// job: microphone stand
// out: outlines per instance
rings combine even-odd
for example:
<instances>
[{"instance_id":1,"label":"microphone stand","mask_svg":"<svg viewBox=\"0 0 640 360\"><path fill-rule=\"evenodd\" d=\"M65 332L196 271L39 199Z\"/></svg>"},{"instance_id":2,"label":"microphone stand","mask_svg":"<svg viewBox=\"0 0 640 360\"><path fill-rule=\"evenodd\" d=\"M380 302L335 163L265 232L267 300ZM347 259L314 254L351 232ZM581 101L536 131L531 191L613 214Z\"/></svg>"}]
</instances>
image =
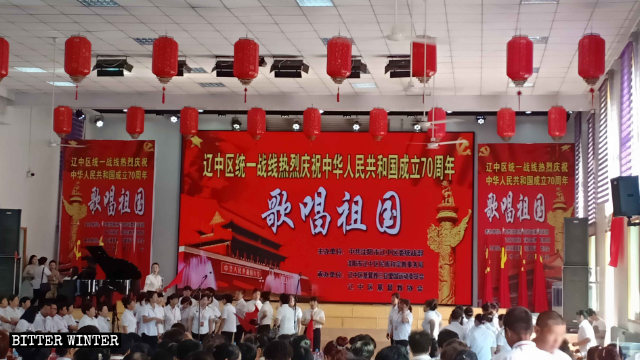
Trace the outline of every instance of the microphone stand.
<instances>
[{"instance_id":1,"label":"microphone stand","mask_svg":"<svg viewBox=\"0 0 640 360\"><path fill-rule=\"evenodd\" d=\"M296 335L299 335L299 331L300 331L298 323L297 314L297 310L298 294L300 291L300 283L302 275L302 273L299 273L298 281L297 282L296 293L294 296L294 301L295 299L294 306L294 325L296 333Z\"/></svg>"},{"instance_id":2,"label":"microphone stand","mask_svg":"<svg viewBox=\"0 0 640 360\"><path fill-rule=\"evenodd\" d=\"M202 297L203 295L201 291L201 288L204 282L208 277L208 274L205 274L202 279L200 283L196 289L200 295L200 299L198 301L198 341L201 341L201 330L200 332L201 324L201 311L202 313L201 303Z\"/></svg>"}]
</instances>

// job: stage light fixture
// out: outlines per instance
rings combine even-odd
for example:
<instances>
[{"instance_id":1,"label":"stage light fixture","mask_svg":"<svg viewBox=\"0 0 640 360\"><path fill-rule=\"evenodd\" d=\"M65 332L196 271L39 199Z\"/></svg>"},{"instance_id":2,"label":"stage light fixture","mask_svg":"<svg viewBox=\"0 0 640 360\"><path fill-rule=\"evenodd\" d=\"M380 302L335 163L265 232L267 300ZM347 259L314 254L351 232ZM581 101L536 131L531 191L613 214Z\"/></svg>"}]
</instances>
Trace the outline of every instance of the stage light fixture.
<instances>
[{"instance_id":1,"label":"stage light fixture","mask_svg":"<svg viewBox=\"0 0 640 360\"><path fill-rule=\"evenodd\" d=\"M532 111L525 111L525 115L526 114L528 115L532 113Z\"/></svg>"},{"instance_id":2,"label":"stage light fixture","mask_svg":"<svg viewBox=\"0 0 640 360\"><path fill-rule=\"evenodd\" d=\"M476 122L481 125L485 123L486 117L483 115L476 115Z\"/></svg>"},{"instance_id":3,"label":"stage light fixture","mask_svg":"<svg viewBox=\"0 0 640 360\"><path fill-rule=\"evenodd\" d=\"M130 73L133 69L133 65L129 64L126 56L116 55L98 55L96 58L96 62L92 70L97 70L97 77L120 77L124 76L124 70Z\"/></svg>"},{"instance_id":4,"label":"stage light fixture","mask_svg":"<svg viewBox=\"0 0 640 360\"><path fill-rule=\"evenodd\" d=\"M103 116L99 114L95 116L94 122L96 126L97 127L99 128L103 126L104 125Z\"/></svg>"},{"instance_id":5,"label":"stage light fixture","mask_svg":"<svg viewBox=\"0 0 640 360\"><path fill-rule=\"evenodd\" d=\"M360 131L361 126L358 121L355 121L352 126L354 132L359 132L359 129Z\"/></svg>"},{"instance_id":6,"label":"stage light fixture","mask_svg":"<svg viewBox=\"0 0 640 360\"><path fill-rule=\"evenodd\" d=\"M179 119L177 115L171 115L169 118L169 120L173 123L179 122L178 121Z\"/></svg>"},{"instance_id":7,"label":"stage light fixture","mask_svg":"<svg viewBox=\"0 0 640 360\"><path fill-rule=\"evenodd\" d=\"M240 131L241 123L239 119L234 117L235 118L232 118L231 124L232 130L236 131Z\"/></svg>"},{"instance_id":8,"label":"stage light fixture","mask_svg":"<svg viewBox=\"0 0 640 360\"><path fill-rule=\"evenodd\" d=\"M300 122L297 120L295 120L292 125L293 132L294 131L299 131L301 127Z\"/></svg>"},{"instance_id":9,"label":"stage light fixture","mask_svg":"<svg viewBox=\"0 0 640 360\"><path fill-rule=\"evenodd\" d=\"M418 122L414 122L413 127L414 132L420 132L422 131L421 124Z\"/></svg>"}]
</instances>

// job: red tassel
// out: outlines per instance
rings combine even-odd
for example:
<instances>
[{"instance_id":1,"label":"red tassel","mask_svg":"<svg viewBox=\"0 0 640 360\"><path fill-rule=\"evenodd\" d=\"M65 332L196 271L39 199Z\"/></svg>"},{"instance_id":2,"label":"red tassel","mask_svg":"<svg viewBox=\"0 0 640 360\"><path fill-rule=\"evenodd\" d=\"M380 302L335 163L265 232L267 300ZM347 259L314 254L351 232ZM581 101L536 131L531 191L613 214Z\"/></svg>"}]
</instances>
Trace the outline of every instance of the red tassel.
<instances>
[{"instance_id":1,"label":"red tassel","mask_svg":"<svg viewBox=\"0 0 640 360\"><path fill-rule=\"evenodd\" d=\"M77 101L78 99L78 84L76 84L75 100Z\"/></svg>"},{"instance_id":2,"label":"red tassel","mask_svg":"<svg viewBox=\"0 0 640 360\"><path fill-rule=\"evenodd\" d=\"M522 92L520 91L517 92L518 100L518 109L520 112L521 98Z\"/></svg>"},{"instance_id":3,"label":"red tassel","mask_svg":"<svg viewBox=\"0 0 640 360\"><path fill-rule=\"evenodd\" d=\"M162 95L162 104L166 103L165 102L165 91L166 89L163 85L162 92L163 90Z\"/></svg>"},{"instance_id":4,"label":"red tassel","mask_svg":"<svg viewBox=\"0 0 640 360\"><path fill-rule=\"evenodd\" d=\"M593 87L591 88L589 89L591 90L589 90L591 94L592 110L595 110L594 101L594 93L595 91Z\"/></svg>"},{"instance_id":5,"label":"red tassel","mask_svg":"<svg viewBox=\"0 0 640 360\"><path fill-rule=\"evenodd\" d=\"M423 91L422 98L422 102L424 105L425 101L425 94Z\"/></svg>"},{"instance_id":6,"label":"red tassel","mask_svg":"<svg viewBox=\"0 0 640 360\"><path fill-rule=\"evenodd\" d=\"M244 93L244 103L247 103L247 89L245 86Z\"/></svg>"},{"instance_id":7,"label":"red tassel","mask_svg":"<svg viewBox=\"0 0 640 360\"><path fill-rule=\"evenodd\" d=\"M338 86L337 97L337 102L340 102L340 93L339 89L340 89Z\"/></svg>"}]
</instances>

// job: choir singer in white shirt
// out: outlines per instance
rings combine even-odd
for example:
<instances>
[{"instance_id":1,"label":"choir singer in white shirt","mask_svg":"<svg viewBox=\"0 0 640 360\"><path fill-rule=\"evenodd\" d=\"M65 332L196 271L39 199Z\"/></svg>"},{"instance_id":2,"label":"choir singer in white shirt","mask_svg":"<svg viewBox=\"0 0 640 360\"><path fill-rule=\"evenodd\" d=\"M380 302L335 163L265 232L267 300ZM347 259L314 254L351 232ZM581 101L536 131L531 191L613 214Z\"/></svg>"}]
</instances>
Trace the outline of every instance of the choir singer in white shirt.
<instances>
[{"instance_id":1,"label":"choir singer in white shirt","mask_svg":"<svg viewBox=\"0 0 640 360\"><path fill-rule=\"evenodd\" d=\"M156 261L152 265L150 274L146 276L143 292L151 291L162 292L163 290L162 286L163 280L159 273L159 265Z\"/></svg>"}]
</instances>

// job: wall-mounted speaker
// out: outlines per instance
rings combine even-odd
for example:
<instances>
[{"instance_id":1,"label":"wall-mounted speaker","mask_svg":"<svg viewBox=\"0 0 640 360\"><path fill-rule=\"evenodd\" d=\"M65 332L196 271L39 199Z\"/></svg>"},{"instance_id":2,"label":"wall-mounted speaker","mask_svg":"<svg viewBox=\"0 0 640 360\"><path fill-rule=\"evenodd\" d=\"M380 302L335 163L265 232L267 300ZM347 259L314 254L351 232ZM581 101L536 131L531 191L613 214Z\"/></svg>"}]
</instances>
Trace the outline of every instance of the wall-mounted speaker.
<instances>
[{"instance_id":1,"label":"wall-mounted speaker","mask_svg":"<svg viewBox=\"0 0 640 360\"><path fill-rule=\"evenodd\" d=\"M638 176L621 176L616 178L611 179L612 198L613 208L613 215L617 217L630 217L640 215L640 188L638 178Z\"/></svg>"}]
</instances>

